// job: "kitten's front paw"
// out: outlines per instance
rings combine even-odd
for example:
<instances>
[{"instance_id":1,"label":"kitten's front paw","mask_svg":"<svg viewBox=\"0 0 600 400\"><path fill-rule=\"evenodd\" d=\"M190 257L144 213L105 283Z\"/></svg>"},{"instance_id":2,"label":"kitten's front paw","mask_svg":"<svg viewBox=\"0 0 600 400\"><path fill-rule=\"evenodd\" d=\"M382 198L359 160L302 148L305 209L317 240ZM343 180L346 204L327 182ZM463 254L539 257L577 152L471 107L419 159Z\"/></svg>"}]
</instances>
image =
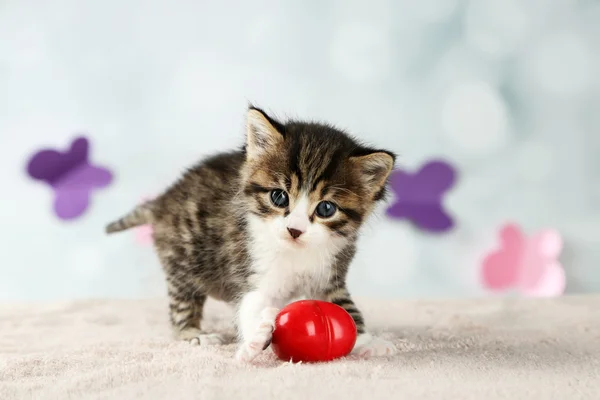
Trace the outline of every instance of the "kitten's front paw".
<instances>
[{"instance_id":1,"label":"kitten's front paw","mask_svg":"<svg viewBox=\"0 0 600 400\"><path fill-rule=\"evenodd\" d=\"M261 316L261 320L257 329L252 337L241 345L236 354L236 360L243 362L250 362L255 358L270 345L274 328L274 324L275 318L279 310L272 308L267 308L262 311Z\"/></svg>"},{"instance_id":2,"label":"kitten's front paw","mask_svg":"<svg viewBox=\"0 0 600 400\"><path fill-rule=\"evenodd\" d=\"M398 350L392 342L367 334L363 334L358 337L352 353L364 358L378 357L383 356L388 356L396 354Z\"/></svg>"},{"instance_id":3,"label":"kitten's front paw","mask_svg":"<svg viewBox=\"0 0 600 400\"><path fill-rule=\"evenodd\" d=\"M190 339L190 343L194 345L207 346L217 345L221 345L225 343L225 339L223 335L214 333L210 334L200 334Z\"/></svg>"}]
</instances>

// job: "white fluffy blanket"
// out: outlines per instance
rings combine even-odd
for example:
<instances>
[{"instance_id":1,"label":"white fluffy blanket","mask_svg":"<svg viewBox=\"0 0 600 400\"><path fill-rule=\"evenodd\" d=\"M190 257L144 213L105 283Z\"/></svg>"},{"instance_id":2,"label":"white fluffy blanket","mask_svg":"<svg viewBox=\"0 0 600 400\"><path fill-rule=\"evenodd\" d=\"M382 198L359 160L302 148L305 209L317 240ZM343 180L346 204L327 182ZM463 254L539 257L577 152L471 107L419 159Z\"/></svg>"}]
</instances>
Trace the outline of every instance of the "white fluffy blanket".
<instances>
[{"instance_id":1,"label":"white fluffy blanket","mask_svg":"<svg viewBox=\"0 0 600 400\"><path fill-rule=\"evenodd\" d=\"M447 301L360 301L368 323L376 332L394 341L401 350L400 354L388 359L359 360L352 358L316 365L281 363L267 350L254 365L242 365L233 360L235 344L202 348L171 340L166 318L167 300L114 301L79 301L51 304L0 304L0 399L203 399L385 399L512 399L576 400L600 398L600 296L576 296L550 300L502 299ZM207 327L231 333L230 310L219 303L208 303Z\"/></svg>"}]
</instances>

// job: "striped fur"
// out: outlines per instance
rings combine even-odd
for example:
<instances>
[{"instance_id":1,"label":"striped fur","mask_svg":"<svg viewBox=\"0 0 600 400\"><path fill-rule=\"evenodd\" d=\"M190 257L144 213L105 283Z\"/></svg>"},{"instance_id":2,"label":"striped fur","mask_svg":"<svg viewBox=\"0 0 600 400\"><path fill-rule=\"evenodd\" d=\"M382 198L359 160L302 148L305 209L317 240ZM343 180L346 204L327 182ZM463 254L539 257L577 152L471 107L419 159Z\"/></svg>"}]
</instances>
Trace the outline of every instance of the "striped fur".
<instances>
[{"instance_id":1,"label":"striped fur","mask_svg":"<svg viewBox=\"0 0 600 400\"><path fill-rule=\"evenodd\" d=\"M152 204L151 202L147 202L132 210L132 211L123 217L107 225L105 229L105 232L110 234L111 233L117 232L129 229L138 226L151 223L153 214L151 208Z\"/></svg>"}]
</instances>

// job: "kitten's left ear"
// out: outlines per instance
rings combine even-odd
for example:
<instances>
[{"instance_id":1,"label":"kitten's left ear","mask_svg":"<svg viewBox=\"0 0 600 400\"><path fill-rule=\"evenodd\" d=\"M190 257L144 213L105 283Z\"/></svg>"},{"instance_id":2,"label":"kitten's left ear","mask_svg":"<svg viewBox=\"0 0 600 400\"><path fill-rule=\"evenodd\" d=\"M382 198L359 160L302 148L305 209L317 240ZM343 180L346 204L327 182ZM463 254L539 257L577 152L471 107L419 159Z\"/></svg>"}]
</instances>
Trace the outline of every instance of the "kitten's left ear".
<instances>
[{"instance_id":1,"label":"kitten's left ear","mask_svg":"<svg viewBox=\"0 0 600 400\"><path fill-rule=\"evenodd\" d=\"M374 150L374 151L363 155L351 156L350 161L358 170L365 185L372 194L379 193L383 189L390 174L394 166L395 160L395 155L391 152Z\"/></svg>"},{"instance_id":2,"label":"kitten's left ear","mask_svg":"<svg viewBox=\"0 0 600 400\"><path fill-rule=\"evenodd\" d=\"M271 118L263 111L257 108L251 106L248 110L247 114L246 129L246 152L249 159L255 159L264 153L277 147L283 140L283 132L281 131L283 127L280 123Z\"/></svg>"}]
</instances>

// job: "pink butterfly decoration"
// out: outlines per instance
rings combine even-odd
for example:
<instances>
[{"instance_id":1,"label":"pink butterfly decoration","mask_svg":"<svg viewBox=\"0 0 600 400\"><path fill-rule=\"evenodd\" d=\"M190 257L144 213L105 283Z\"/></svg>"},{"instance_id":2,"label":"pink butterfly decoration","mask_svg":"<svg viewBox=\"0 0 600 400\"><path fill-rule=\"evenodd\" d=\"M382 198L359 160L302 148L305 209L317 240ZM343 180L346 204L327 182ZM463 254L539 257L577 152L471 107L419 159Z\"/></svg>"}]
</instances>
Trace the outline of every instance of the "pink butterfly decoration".
<instances>
[{"instance_id":1,"label":"pink butterfly decoration","mask_svg":"<svg viewBox=\"0 0 600 400\"><path fill-rule=\"evenodd\" d=\"M514 289L527 296L548 297L558 296L564 293L566 282L565 272L558 259L562 250L563 244L561 236L556 230L550 229L543 230L529 238L524 235L519 226L512 224L505 224L500 231L500 249L490 252L482 261L481 277L483 285L488 289L499 291Z\"/></svg>"},{"instance_id":2,"label":"pink butterfly decoration","mask_svg":"<svg viewBox=\"0 0 600 400\"><path fill-rule=\"evenodd\" d=\"M151 225L147 224L135 228L135 241L139 244L143 246L149 246L153 244L153 230ZM151 200L151 198L147 197L142 199L142 203L146 201Z\"/></svg>"}]
</instances>

